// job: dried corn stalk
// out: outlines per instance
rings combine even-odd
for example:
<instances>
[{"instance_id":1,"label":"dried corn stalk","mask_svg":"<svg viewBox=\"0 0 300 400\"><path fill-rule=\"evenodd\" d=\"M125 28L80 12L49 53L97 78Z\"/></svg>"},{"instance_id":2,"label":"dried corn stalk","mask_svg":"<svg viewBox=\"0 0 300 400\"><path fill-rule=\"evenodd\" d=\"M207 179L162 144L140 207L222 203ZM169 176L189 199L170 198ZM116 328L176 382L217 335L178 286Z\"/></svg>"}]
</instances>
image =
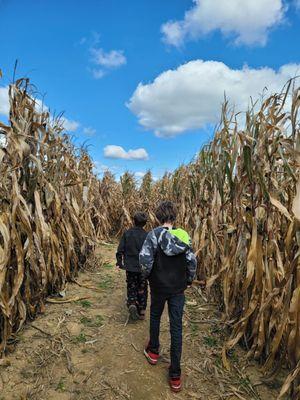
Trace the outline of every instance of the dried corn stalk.
<instances>
[{"instance_id":1,"label":"dried corn stalk","mask_svg":"<svg viewBox=\"0 0 300 400\"><path fill-rule=\"evenodd\" d=\"M102 201L101 194L103 190L102 183L98 181L92 172L93 163L84 150L77 151L66 134L62 133L59 121L50 122L50 115L46 112L38 112L35 102L30 95L30 88L28 80L19 80L9 89L10 108L9 125L0 124L1 133L5 135L5 146L0 147L0 331L0 355L7 349L9 340L21 327L26 319L31 319L42 309L44 300L48 294L61 290L64 286L66 281L75 275L89 253L94 248L96 239L109 236L110 226L107 221L106 206Z\"/></svg>"},{"instance_id":2,"label":"dried corn stalk","mask_svg":"<svg viewBox=\"0 0 300 400\"><path fill-rule=\"evenodd\" d=\"M300 390L299 382L300 376L300 176L300 136L297 115L300 102L300 90L294 90L290 81L282 94L272 96L265 100L258 111L250 110L246 116L246 123L240 128L235 116L227 112L228 104L224 103L221 123L212 141L201 150L196 160L151 184L151 189L140 191L141 205L153 214L155 205L162 199L172 199L178 206L179 214L178 223L186 228L192 234L194 246L199 260L199 276L206 274L211 293L219 300L225 319L231 323L232 329L231 336L225 347L223 355L224 365L229 366L225 351L242 341L248 351L248 356L263 362L265 374L271 376L277 372L282 364L288 365L292 371L282 389L282 396L290 391L291 398L298 399ZM133 198L127 195L126 204L133 202ZM287 111L289 102L291 111Z\"/></svg>"},{"instance_id":3,"label":"dried corn stalk","mask_svg":"<svg viewBox=\"0 0 300 400\"><path fill-rule=\"evenodd\" d=\"M232 332L223 355L224 362L227 366L226 351L242 340L248 350L248 356L264 362L265 374L274 374L283 363L289 365L292 371L283 389L283 395L293 386L292 399L299 399L300 329L300 207L300 135L297 120L300 90L291 91L291 82L283 93L272 96L263 102L259 111L247 113L245 125L240 130L236 119L226 111L227 103L223 107L222 122L211 143L203 147L196 161L181 167L155 184L156 191L177 203L179 210L179 223L186 227L192 234L200 265L199 273L206 273L211 291L221 302L224 316L232 325ZM286 111L291 96L291 112Z\"/></svg>"}]
</instances>

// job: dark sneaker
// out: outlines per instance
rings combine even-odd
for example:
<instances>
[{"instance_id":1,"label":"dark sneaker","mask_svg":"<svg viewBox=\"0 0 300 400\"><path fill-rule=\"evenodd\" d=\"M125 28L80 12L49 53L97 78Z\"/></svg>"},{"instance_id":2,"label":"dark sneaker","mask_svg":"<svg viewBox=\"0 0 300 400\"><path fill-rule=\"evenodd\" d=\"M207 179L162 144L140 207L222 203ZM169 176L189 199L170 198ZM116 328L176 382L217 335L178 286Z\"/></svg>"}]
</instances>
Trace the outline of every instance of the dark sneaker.
<instances>
[{"instance_id":1,"label":"dark sneaker","mask_svg":"<svg viewBox=\"0 0 300 400\"><path fill-rule=\"evenodd\" d=\"M152 365L156 365L160 356L159 357L159 353L155 353L150 350L148 346L144 349L144 354L148 362Z\"/></svg>"},{"instance_id":2,"label":"dark sneaker","mask_svg":"<svg viewBox=\"0 0 300 400\"><path fill-rule=\"evenodd\" d=\"M139 313L139 319L141 320L145 320L145 310L141 310Z\"/></svg>"},{"instance_id":3,"label":"dark sneaker","mask_svg":"<svg viewBox=\"0 0 300 400\"><path fill-rule=\"evenodd\" d=\"M136 305L133 304L129 306L128 309L131 319L135 321L139 319L139 316L138 311Z\"/></svg>"},{"instance_id":4,"label":"dark sneaker","mask_svg":"<svg viewBox=\"0 0 300 400\"><path fill-rule=\"evenodd\" d=\"M170 380L169 381L170 387L173 392L178 392L182 390L182 386L181 377L172 377L168 379Z\"/></svg>"}]
</instances>

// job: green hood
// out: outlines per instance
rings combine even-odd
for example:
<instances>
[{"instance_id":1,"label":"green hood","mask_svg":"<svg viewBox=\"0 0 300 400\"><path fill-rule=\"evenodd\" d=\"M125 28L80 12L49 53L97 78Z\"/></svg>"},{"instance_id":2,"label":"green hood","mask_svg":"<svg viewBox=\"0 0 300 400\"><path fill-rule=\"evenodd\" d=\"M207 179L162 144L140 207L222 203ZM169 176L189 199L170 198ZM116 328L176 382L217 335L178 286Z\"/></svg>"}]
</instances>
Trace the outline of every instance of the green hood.
<instances>
[{"instance_id":1,"label":"green hood","mask_svg":"<svg viewBox=\"0 0 300 400\"><path fill-rule=\"evenodd\" d=\"M176 228L178 229L172 229L168 231L172 234L172 235L177 237L180 240L187 245L190 245L190 238L187 232L184 230L180 228Z\"/></svg>"}]
</instances>

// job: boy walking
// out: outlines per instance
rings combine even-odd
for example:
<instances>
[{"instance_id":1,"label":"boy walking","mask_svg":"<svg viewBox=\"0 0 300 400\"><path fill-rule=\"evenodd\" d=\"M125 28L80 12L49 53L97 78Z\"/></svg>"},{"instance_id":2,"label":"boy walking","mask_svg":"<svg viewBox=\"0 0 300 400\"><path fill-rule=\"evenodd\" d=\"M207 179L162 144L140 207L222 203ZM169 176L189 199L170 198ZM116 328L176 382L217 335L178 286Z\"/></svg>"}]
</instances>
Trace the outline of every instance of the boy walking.
<instances>
[{"instance_id":1,"label":"boy walking","mask_svg":"<svg viewBox=\"0 0 300 400\"><path fill-rule=\"evenodd\" d=\"M149 279L151 291L150 326L150 339L144 353L149 363L153 365L157 364L159 357L159 345L160 322L166 301L168 304L168 310L170 323L171 343L171 364L169 368L169 381L171 389L176 392L181 391L181 369L180 365L182 349L182 322L184 305L185 299L184 292L187 286L191 285L195 275L197 265L195 256L192 250L189 235L182 229L174 229L173 225L176 219L176 209L174 204L169 201L163 201L156 210L156 216L161 226L149 232L140 253L140 263L142 271L144 277Z\"/></svg>"},{"instance_id":2,"label":"boy walking","mask_svg":"<svg viewBox=\"0 0 300 400\"><path fill-rule=\"evenodd\" d=\"M147 221L147 214L138 211L134 216L134 226L125 232L122 237L119 244L116 255L117 262L116 265L120 268L126 270L127 292L127 304L130 316L132 320L144 319L147 303L148 287L147 280L142 276L139 261L139 254L147 234L143 228Z\"/></svg>"}]
</instances>

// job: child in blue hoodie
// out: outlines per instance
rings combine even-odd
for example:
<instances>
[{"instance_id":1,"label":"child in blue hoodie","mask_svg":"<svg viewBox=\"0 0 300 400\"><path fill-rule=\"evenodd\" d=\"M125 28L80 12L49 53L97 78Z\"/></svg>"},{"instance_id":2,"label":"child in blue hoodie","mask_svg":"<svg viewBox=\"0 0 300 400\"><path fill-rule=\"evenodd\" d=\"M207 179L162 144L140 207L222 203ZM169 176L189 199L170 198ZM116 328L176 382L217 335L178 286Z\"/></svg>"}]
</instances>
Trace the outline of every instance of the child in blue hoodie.
<instances>
[{"instance_id":1,"label":"child in blue hoodie","mask_svg":"<svg viewBox=\"0 0 300 400\"><path fill-rule=\"evenodd\" d=\"M150 326L150 339L148 345L143 351L149 363L153 364L157 364L159 356L159 343L160 321L166 301L168 304L168 308L170 324L171 340L171 364L169 370L169 381L171 389L176 392L181 391L181 370L180 365L182 349L182 322L185 297L184 292L187 287L191 285L195 275L197 263L196 258L191 247L191 241L188 234L182 229L174 229L173 225L176 219L176 207L171 201L163 201L156 210L156 216L161 226L149 232L143 245L140 255L140 263L143 276L149 280L151 291Z\"/></svg>"}]
</instances>

